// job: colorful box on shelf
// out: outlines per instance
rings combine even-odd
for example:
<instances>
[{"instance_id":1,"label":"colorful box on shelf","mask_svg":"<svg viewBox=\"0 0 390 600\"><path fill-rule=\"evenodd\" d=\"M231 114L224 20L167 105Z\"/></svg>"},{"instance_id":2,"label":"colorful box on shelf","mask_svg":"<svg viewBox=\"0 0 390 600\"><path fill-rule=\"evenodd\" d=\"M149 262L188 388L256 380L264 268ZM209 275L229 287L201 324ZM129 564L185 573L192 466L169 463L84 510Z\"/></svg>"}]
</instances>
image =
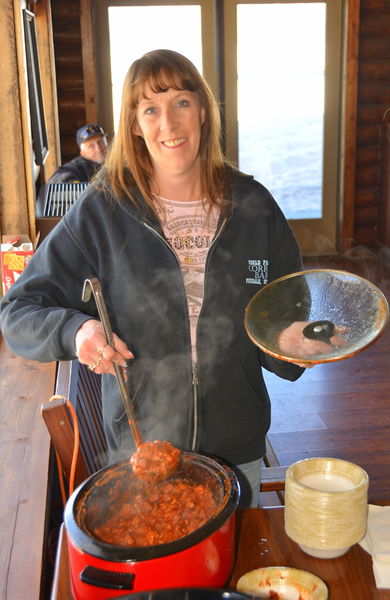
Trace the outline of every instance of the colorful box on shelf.
<instances>
[{"instance_id":1,"label":"colorful box on shelf","mask_svg":"<svg viewBox=\"0 0 390 600\"><path fill-rule=\"evenodd\" d=\"M34 245L27 235L2 235L1 252L2 286L3 295L7 292L12 285L18 278L30 260L34 253Z\"/></svg>"}]
</instances>

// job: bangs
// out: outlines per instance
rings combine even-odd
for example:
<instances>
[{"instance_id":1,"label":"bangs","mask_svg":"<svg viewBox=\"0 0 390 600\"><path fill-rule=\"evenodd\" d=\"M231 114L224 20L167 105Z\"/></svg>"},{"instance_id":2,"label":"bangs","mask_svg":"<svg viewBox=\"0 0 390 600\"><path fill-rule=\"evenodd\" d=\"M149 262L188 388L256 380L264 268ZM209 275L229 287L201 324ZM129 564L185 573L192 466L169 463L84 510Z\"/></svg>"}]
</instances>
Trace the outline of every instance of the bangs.
<instances>
[{"instance_id":1,"label":"bangs","mask_svg":"<svg viewBox=\"0 0 390 600\"><path fill-rule=\"evenodd\" d=\"M168 91L168 89L185 90L195 92L199 89L199 85L195 85L193 78L187 73L182 72L180 69L174 69L164 66L162 68L160 63L157 68L153 68L153 65L144 65L144 67L135 79L132 85L132 107L134 110L142 99L148 99L144 92L147 86L155 93L162 93Z\"/></svg>"}]
</instances>

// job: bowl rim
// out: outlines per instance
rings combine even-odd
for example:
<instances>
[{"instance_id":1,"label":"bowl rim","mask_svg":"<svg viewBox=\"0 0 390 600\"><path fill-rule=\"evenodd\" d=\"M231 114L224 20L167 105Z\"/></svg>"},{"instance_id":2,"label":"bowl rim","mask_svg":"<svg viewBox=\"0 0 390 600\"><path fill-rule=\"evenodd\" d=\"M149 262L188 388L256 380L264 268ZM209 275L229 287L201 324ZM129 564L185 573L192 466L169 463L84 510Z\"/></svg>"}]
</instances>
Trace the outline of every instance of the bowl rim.
<instances>
[{"instance_id":1,"label":"bowl rim","mask_svg":"<svg viewBox=\"0 0 390 600\"><path fill-rule=\"evenodd\" d=\"M309 457L292 463L286 470L286 480L309 493L317 493L320 491L322 495L345 494L351 494L351 492L356 492L368 486L369 482L369 478L368 474L364 468L357 464L347 460L333 457ZM361 476L360 482L350 489L344 490L334 490L330 491L322 490L318 490L300 481L296 477L294 471L303 465L316 462L325 461L328 461L333 464L353 467L353 469L359 472ZM325 472L313 469L310 473L319 474ZM342 477L344 476L340 471L334 471L334 473ZM309 470L304 474L310 474ZM331 469L329 473L333 472Z\"/></svg>"}]
</instances>

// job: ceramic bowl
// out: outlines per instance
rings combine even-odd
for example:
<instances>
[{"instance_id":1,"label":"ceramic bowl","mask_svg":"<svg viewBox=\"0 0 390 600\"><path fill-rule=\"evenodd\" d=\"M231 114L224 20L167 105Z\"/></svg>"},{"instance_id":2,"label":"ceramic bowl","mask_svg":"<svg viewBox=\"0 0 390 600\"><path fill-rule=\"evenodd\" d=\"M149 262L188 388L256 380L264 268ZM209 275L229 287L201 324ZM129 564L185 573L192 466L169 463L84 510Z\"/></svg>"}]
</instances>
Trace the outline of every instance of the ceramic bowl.
<instances>
[{"instance_id":1,"label":"ceramic bowl","mask_svg":"<svg viewBox=\"0 0 390 600\"><path fill-rule=\"evenodd\" d=\"M285 492L285 530L288 536L297 543L308 554L321 558L334 558L343 554L354 544L360 541L366 534L368 506L367 502L368 486L368 475L361 467L348 461L332 458L311 458L294 463L287 469Z\"/></svg>"},{"instance_id":2,"label":"ceramic bowl","mask_svg":"<svg viewBox=\"0 0 390 600\"><path fill-rule=\"evenodd\" d=\"M323 581L315 575L306 571L293 568L283 567L267 567L253 570L242 576L237 583L237 591L245 593L253 594L258 598L279 598L285 600L328 600L328 591L327 587Z\"/></svg>"}]
</instances>

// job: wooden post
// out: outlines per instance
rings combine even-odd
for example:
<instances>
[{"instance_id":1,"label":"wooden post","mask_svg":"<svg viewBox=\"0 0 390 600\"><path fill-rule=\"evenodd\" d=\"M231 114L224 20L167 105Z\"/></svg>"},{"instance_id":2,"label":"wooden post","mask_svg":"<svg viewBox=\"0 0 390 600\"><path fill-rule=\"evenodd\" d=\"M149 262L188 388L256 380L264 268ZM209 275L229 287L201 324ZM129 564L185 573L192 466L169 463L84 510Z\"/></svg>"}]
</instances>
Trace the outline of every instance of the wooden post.
<instances>
[{"instance_id":1,"label":"wooden post","mask_svg":"<svg viewBox=\"0 0 390 600\"><path fill-rule=\"evenodd\" d=\"M27 176L32 180L31 163L28 175L26 171L27 165L24 159L25 150L24 141L24 134L28 124L23 115L22 105L26 100L26 81L20 78L20 53L23 49L20 10L19 5L14 12L14 0L2 0L0 7L0 76L1 82L0 105L1 122L0 133L0 208L1 234L31 234L29 218ZM19 18L15 20L15 12Z\"/></svg>"},{"instance_id":2,"label":"wooden post","mask_svg":"<svg viewBox=\"0 0 390 600\"><path fill-rule=\"evenodd\" d=\"M95 37L93 27L92 11L91 0L80 0L80 22L82 46L83 73L84 75L84 93L86 121L92 123L99 122L96 79L96 66Z\"/></svg>"},{"instance_id":3,"label":"wooden post","mask_svg":"<svg viewBox=\"0 0 390 600\"><path fill-rule=\"evenodd\" d=\"M342 203L343 209L341 220L339 251L343 251L353 246L354 232L356 177L356 137L357 115L358 81L359 30L360 16L360 0L349 0L346 17L347 31L345 65L345 79L344 112L345 116L344 135L344 158Z\"/></svg>"}]
</instances>

